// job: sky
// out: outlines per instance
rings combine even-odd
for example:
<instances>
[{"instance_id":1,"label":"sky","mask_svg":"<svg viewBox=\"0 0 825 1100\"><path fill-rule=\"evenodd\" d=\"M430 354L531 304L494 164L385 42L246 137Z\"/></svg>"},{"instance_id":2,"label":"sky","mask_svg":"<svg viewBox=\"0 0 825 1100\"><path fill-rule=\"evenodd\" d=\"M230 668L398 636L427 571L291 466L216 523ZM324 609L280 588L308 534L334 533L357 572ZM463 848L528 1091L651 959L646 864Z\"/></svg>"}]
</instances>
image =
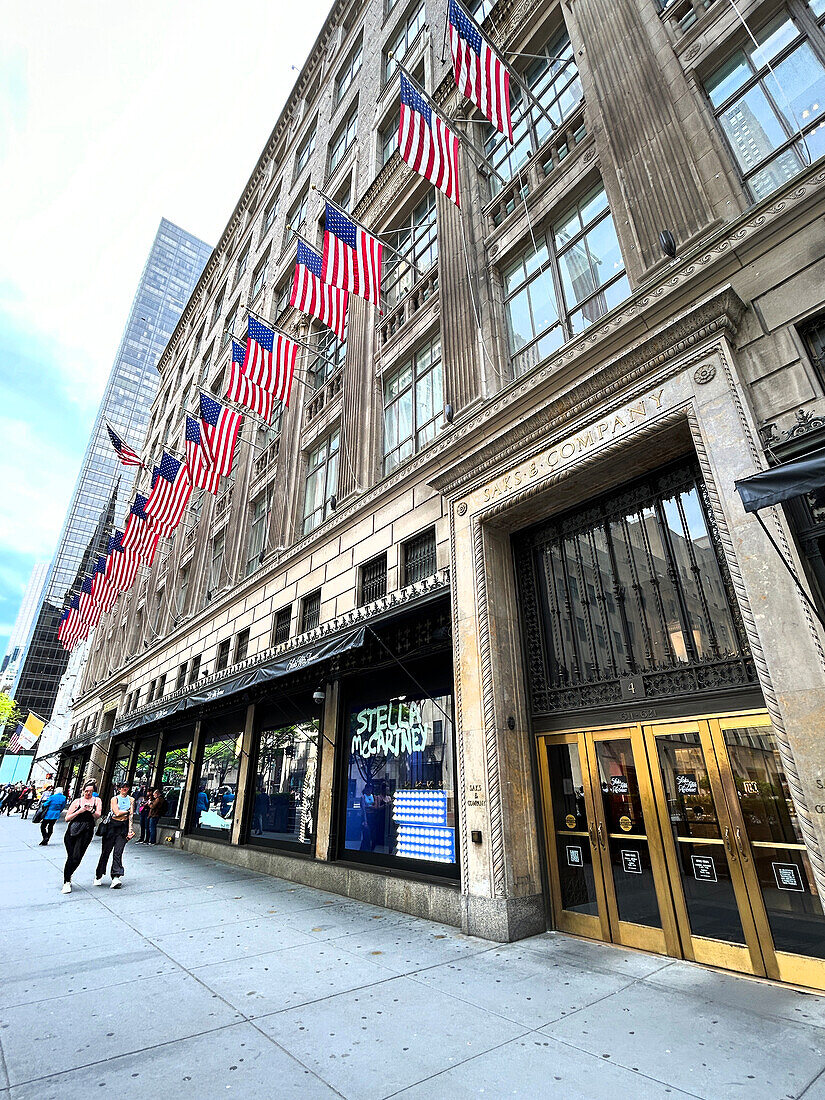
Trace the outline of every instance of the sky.
<instances>
[{"instance_id":1,"label":"sky","mask_svg":"<svg viewBox=\"0 0 825 1100\"><path fill-rule=\"evenodd\" d=\"M33 564L51 559L142 267L162 216L215 245L272 129L329 10L331 0L303 0L298 10L280 0L236 0L230 5L210 0L134 0L127 4L100 0L0 0L0 463L0 653L2 657ZM300 22L284 14L300 10Z\"/></svg>"}]
</instances>

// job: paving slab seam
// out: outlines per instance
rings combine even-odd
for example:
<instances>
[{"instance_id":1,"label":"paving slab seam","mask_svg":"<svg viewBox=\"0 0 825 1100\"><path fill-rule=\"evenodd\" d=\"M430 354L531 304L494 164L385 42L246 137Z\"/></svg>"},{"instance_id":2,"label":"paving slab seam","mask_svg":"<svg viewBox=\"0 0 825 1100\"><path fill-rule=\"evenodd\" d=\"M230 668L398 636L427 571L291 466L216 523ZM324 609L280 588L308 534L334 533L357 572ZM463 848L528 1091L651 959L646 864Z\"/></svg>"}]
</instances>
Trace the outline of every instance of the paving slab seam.
<instances>
[{"instance_id":1,"label":"paving slab seam","mask_svg":"<svg viewBox=\"0 0 825 1100\"><path fill-rule=\"evenodd\" d=\"M48 1002L54 1000L54 994L47 997L37 997L32 1000L15 1002L14 1004L3 1005L0 1011L5 1012L15 1009ZM146 981L147 977L160 977L156 975L146 975L120 981L111 981L106 983L105 989L115 989L133 984L137 982ZM76 991L79 993L86 992L91 993L95 992L94 988ZM179 969L184 970L175 960L171 960ZM161 976L166 977L170 976L168 973Z\"/></svg>"},{"instance_id":2,"label":"paving slab seam","mask_svg":"<svg viewBox=\"0 0 825 1100\"><path fill-rule=\"evenodd\" d=\"M798 1095L797 1100L804 1100L804 1097L817 1082L825 1077L825 1067L822 1068L808 1083Z\"/></svg>"}]
</instances>

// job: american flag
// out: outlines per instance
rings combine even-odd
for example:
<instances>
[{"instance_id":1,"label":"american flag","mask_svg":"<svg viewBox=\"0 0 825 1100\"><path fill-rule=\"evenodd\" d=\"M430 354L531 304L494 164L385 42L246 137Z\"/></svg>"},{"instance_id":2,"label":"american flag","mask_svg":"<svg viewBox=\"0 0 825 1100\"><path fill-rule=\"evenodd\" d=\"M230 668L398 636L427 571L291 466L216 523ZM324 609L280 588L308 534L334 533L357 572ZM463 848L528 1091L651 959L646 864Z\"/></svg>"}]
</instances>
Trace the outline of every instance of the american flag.
<instances>
[{"instance_id":1,"label":"american flag","mask_svg":"<svg viewBox=\"0 0 825 1100\"><path fill-rule=\"evenodd\" d=\"M327 202L325 213L322 278L333 286L348 290L364 298L380 308L382 245L377 239Z\"/></svg>"},{"instance_id":2,"label":"american flag","mask_svg":"<svg viewBox=\"0 0 825 1100\"><path fill-rule=\"evenodd\" d=\"M71 650L81 638L85 638L88 633L89 626L82 621L79 609L79 596L75 595L70 602L63 630L63 643L66 649Z\"/></svg>"},{"instance_id":3,"label":"american flag","mask_svg":"<svg viewBox=\"0 0 825 1100\"><path fill-rule=\"evenodd\" d=\"M448 11L450 41L456 85L466 97L476 104L493 125L513 142L509 87L509 70L483 36L474 20L467 14L456 0L449 0Z\"/></svg>"},{"instance_id":4,"label":"american flag","mask_svg":"<svg viewBox=\"0 0 825 1100\"><path fill-rule=\"evenodd\" d=\"M133 582L141 560L138 554L133 550L124 550L122 546L123 532L115 531L114 535L109 539L108 556L108 573L111 589L116 595L130 587Z\"/></svg>"},{"instance_id":5,"label":"american flag","mask_svg":"<svg viewBox=\"0 0 825 1100\"><path fill-rule=\"evenodd\" d=\"M216 495L220 476L219 472L214 469L214 459L210 450L204 446L203 434L198 420L187 414L186 418L185 441L186 463L193 486L205 489Z\"/></svg>"},{"instance_id":6,"label":"american flag","mask_svg":"<svg viewBox=\"0 0 825 1100\"><path fill-rule=\"evenodd\" d=\"M113 447L119 457L122 464L126 466L133 466L142 467L143 463L137 453L107 424L106 427Z\"/></svg>"},{"instance_id":7,"label":"american flag","mask_svg":"<svg viewBox=\"0 0 825 1100\"><path fill-rule=\"evenodd\" d=\"M64 608L60 618L57 633L58 640L64 645L64 648L68 648L66 644L66 639L67 623L71 612L71 608Z\"/></svg>"},{"instance_id":8,"label":"american flag","mask_svg":"<svg viewBox=\"0 0 825 1100\"><path fill-rule=\"evenodd\" d=\"M135 501L131 507L121 545L122 550L130 550L151 567L160 536L150 522L144 509L148 499L141 494L136 494Z\"/></svg>"},{"instance_id":9,"label":"american flag","mask_svg":"<svg viewBox=\"0 0 825 1100\"><path fill-rule=\"evenodd\" d=\"M244 372L251 381L272 392L275 398L288 406L298 347L296 343L250 316L248 320L248 331L245 358L243 366Z\"/></svg>"},{"instance_id":10,"label":"american flag","mask_svg":"<svg viewBox=\"0 0 825 1100\"><path fill-rule=\"evenodd\" d=\"M110 591L109 582L107 576L107 560L106 556L99 556L93 575L92 594L93 602L104 611L108 610L107 603L109 603Z\"/></svg>"},{"instance_id":11,"label":"american flag","mask_svg":"<svg viewBox=\"0 0 825 1100\"><path fill-rule=\"evenodd\" d=\"M164 451L152 490L144 509L154 528L161 535L170 536L180 522L192 491L192 483L186 465Z\"/></svg>"},{"instance_id":12,"label":"american flag","mask_svg":"<svg viewBox=\"0 0 825 1100\"><path fill-rule=\"evenodd\" d=\"M431 182L459 207L458 164L459 140L431 108L402 72L401 77L401 100L398 142L400 155L413 169Z\"/></svg>"},{"instance_id":13,"label":"american flag","mask_svg":"<svg viewBox=\"0 0 825 1100\"><path fill-rule=\"evenodd\" d=\"M322 273L323 267L322 256L299 240L297 247L296 265L290 304L305 313L318 319L335 333L340 341L345 340L345 328L349 295L347 290L338 289L325 282Z\"/></svg>"},{"instance_id":14,"label":"american flag","mask_svg":"<svg viewBox=\"0 0 825 1100\"><path fill-rule=\"evenodd\" d=\"M93 597L92 578L87 575L82 581L79 599L79 616L82 622L88 627L92 627L96 626L102 613L102 609L94 603Z\"/></svg>"},{"instance_id":15,"label":"american flag","mask_svg":"<svg viewBox=\"0 0 825 1100\"><path fill-rule=\"evenodd\" d=\"M245 352L243 346L233 339L232 344L232 357L229 382L225 396L249 409L269 422L272 416L274 399L272 392L253 382L249 378L244 372L243 367Z\"/></svg>"},{"instance_id":16,"label":"american flag","mask_svg":"<svg viewBox=\"0 0 825 1100\"><path fill-rule=\"evenodd\" d=\"M9 740L6 750L11 756L20 752L21 748L20 736L23 731L23 724L18 722L15 732Z\"/></svg>"},{"instance_id":17,"label":"american flag","mask_svg":"<svg viewBox=\"0 0 825 1100\"><path fill-rule=\"evenodd\" d=\"M200 425L202 445L207 452L211 454L214 465L213 469L221 476L228 476L231 471L238 437L243 418L241 413L224 406L205 394L200 394Z\"/></svg>"}]
</instances>

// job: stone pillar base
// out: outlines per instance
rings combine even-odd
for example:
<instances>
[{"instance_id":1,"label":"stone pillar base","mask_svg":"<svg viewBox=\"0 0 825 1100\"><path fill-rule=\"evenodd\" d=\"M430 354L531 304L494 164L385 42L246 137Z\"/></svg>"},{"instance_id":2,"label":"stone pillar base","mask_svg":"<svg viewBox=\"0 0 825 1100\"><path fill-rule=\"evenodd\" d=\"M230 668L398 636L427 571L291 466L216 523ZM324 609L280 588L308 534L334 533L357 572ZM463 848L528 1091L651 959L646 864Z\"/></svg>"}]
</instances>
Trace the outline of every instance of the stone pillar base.
<instances>
[{"instance_id":1,"label":"stone pillar base","mask_svg":"<svg viewBox=\"0 0 825 1100\"><path fill-rule=\"evenodd\" d=\"M467 934L499 942L511 942L547 931L547 920L543 895L538 894L524 897L498 898L470 895L462 895L462 931Z\"/></svg>"}]
</instances>

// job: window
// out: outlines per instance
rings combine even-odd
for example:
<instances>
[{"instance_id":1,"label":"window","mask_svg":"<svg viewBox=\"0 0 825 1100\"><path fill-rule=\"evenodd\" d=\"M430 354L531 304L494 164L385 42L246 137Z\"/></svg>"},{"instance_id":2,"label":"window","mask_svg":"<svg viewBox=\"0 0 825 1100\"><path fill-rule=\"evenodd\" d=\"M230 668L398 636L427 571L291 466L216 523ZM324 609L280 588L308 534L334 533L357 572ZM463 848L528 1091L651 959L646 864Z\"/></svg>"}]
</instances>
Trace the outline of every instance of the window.
<instances>
[{"instance_id":1,"label":"window","mask_svg":"<svg viewBox=\"0 0 825 1100\"><path fill-rule=\"evenodd\" d=\"M398 135L400 123L400 106L388 119L382 127L379 136L381 156L380 165L384 166L398 147Z\"/></svg>"},{"instance_id":2,"label":"window","mask_svg":"<svg viewBox=\"0 0 825 1100\"><path fill-rule=\"evenodd\" d=\"M233 331L240 307L240 299L238 299L231 308L227 316L223 333L221 339L221 345L224 346L230 339L234 332Z\"/></svg>"},{"instance_id":3,"label":"window","mask_svg":"<svg viewBox=\"0 0 825 1100\"><path fill-rule=\"evenodd\" d=\"M201 361L200 380L202 380L207 377L209 368L214 350L214 340L209 346Z\"/></svg>"},{"instance_id":4,"label":"window","mask_svg":"<svg viewBox=\"0 0 825 1100\"><path fill-rule=\"evenodd\" d=\"M304 597L301 602L301 633L315 629L319 625L320 617L321 592L319 588L318 590Z\"/></svg>"},{"instance_id":5,"label":"window","mask_svg":"<svg viewBox=\"0 0 825 1100\"><path fill-rule=\"evenodd\" d=\"M160 784L167 802L166 813L163 820L168 823L174 823L179 821L190 761L192 744L190 735L178 735L169 738L164 744L160 767Z\"/></svg>"},{"instance_id":6,"label":"window","mask_svg":"<svg viewBox=\"0 0 825 1100\"><path fill-rule=\"evenodd\" d=\"M249 800L248 835L251 843L266 842L311 845L315 836L315 796L317 769L319 728L317 718L284 726L283 711L279 707L279 713L263 714L258 732L254 776L254 793Z\"/></svg>"},{"instance_id":7,"label":"window","mask_svg":"<svg viewBox=\"0 0 825 1100\"><path fill-rule=\"evenodd\" d=\"M441 353L440 340L435 340L419 350L415 356L384 380L384 473L389 474L403 462L431 442L436 433L443 406Z\"/></svg>"},{"instance_id":8,"label":"window","mask_svg":"<svg viewBox=\"0 0 825 1100\"><path fill-rule=\"evenodd\" d=\"M235 285L239 282L243 276L247 268L250 254L251 242L249 242L241 254L237 262L235 276Z\"/></svg>"},{"instance_id":9,"label":"window","mask_svg":"<svg viewBox=\"0 0 825 1100\"><path fill-rule=\"evenodd\" d=\"M278 212L280 195L278 192L270 201L265 208L263 221L262 236L268 232L273 225Z\"/></svg>"},{"instance_id":10,"label":"window","mask_svg":"<svg viewBox=\"0 0 825 1100\"><path fill-rule=\"evenodd\" d=\"M166 674L162 674L157 680L156 694L155 699L161 699L165 691L166 681Z\"/></svg>"},{"instance_id":11,"label":"window","mask_svg":"<svg viewBox=\"0 0 825 1100\"><path fill-rule=\"evenodd\" d=\"M422 2L410 12L406 20L399 28L393 39L389 42L384 55L384 81L386 84L397 70L397 62L404 62L407 54L425 24L425 6Z\"/></svg>"},{"instance_id":12,"label":"window","mask_svg":"<svg viewBox=\"0 0 825 1100\"><path fill-rule=\"evenodd\" d=\"M314 149L316 134L316 123L313 123L312 127L300 147L296 156L295 177L297 178L307 165Z\"/></svg>"},{"instance_id":13,"label":"window","mask_svg":"<svg viewBox=\"0 0 825 1100\"><path fill-rule=\"evenodd\" d=\"M154 699L155 688L156 684L156 680L153 679L149 684L147 692L146 704L151 703Z\"/></svg>"},{"instance_id":14,"label":"window","mask_svg":"<svg viewBox=\"0 0 825 1100\"><path fill-rule=\"evenodd\" d=\"M386 595L387 583L387 563L386 552L361 566L360 605L367 604Z\"/></svg>"},{"instance_id":15,"label":"window","mask_svg":"<svg viewBox=\"0 0 825 1100\"><path fill-rule=\"evenodd\" d=\"M236 637L234 663L240 662L246 659L248 652L250 633L249 628L239 632Z\"/></svg>"},{"instance_id":16,"label":"window","mask_svg":"<svg viewBox=\"0 0 825 1100\"><path fill-rule=\"evenodd\" d=\"M412 212L406 223L395 227L398 231L395 235L395 249L407 260L411 261L422 275L436 263L438 255L438 243L435 192L430 188L425 197ZM394 252L384 251L382 289L386 298L388 308L392 308L413 285L418 277L413 269Z\"/></svg>"},{"instance_id":17,"label":"window","mask_svg":"<svg viewBox=\"0 0 825 1100\"><path fill-rule=\"evenodd\" d=\"M315 448L310 453L307 467L304 509L303 534L308 534L323 522L332 511L331 500L337 488L337 475L340 434L337 429Z\"/></svg>"},{"instance_id":18,"label":"window","mask_svg":"<svg viewBox=\"0 0 825 1100\"><path fill-rule=\"evenodd\" d=\"M409 540L403 544L404 562L404 586L416 583L436 573L437 567L435 528L431 528Z\"/></svg>"},{"instance_id":19,"label":"window","mask_svg":"<svg viewBox=\"0 0 825 1100\"><path fill-rule=\"evenodd\" d=\"M548 234L536 234L537 249L530 248L504 272L505 303L511 352L516 373L523 373L561 346L568 332L573 337L629 295L629 287L615 230L603 186L599 185L561 216Z\"/></svg>"},{"instance_id":20,"label":"window","mask_svg":"<svg viewBox=\"0 0 825 1100\"><path fill-rule=\"evenodd\" d=\"M337 75L335 89L335 104L340 103L360 71L362 62L362 42L360 39Z\"/></svg>"},{"instance_id":21,"label":"window","mask_svg":"<svg viewBox=\"0 0 825 1100\"><path fill-rule=\"evenodd\" d=\"M292 609L292 604L289 604L278 611L275 617L272 640L272 645L278 645L289 640L290 632Z\"/></svg>"},{"instance_id":22,"label":"window","mask_svg":"<svg viewBox=\"0 0 825 1100\"><path fill-rule=\"evenodd\" d=\"M216 671L221 671L228 667L230 646L230 640L226 639L219 644L217 654L216 667Z\"/></svg>"},{"instance_id":23,"label":"window","mask_svg":"<svg viewBox=\"0 0 825 1100\"><path fill-rule=\"evenodd\" d=\"M522 76L533 94L557 126L577 108L583 99L583 90L569 36L566 31L551 39L539 52L545 57L533 60ZM511 81L510 91L513 143L491 125L485 124L485 150L492 165L506 179L510 179L517 171L539 148L551 132L551 125L547 118L528 103L524 104L520 84ZM501 181L491 174L490 181L494 195L502 187Z\"/></svg>"},{"instance_id":24,"label":"window","mask_svg":"<svg viewBox=\"0 0 825 1100\"><path fill-rule=\"evenodd\" d=\"M347 705L344 725L343 851L347 859L456 876L455 829L455 770L451 697L448 687L432 687L430 696L408 683L396 681L396 688L365 683Z\"/></svg>"},{"instance_id":25,"label":"window","mask_svg":"<svg viewBox=\"0 0 825 1100\"><path fill-rule=\"evenodd\" d=\"M257 266L253 274L252 284L250 293L251 297L251 302L255 300L264 288L265 285L269 255L267 254Z\"/></svg>"},{"instance_id":26,"label":"window","mask_svg":"<svg viewBox=\"0 0 825 1100\"><path fill-rule=\"evenodd\" d=\"M290 301L294 275L290 274L277 291L275 297L274 316L276 320L290 307Z\"/></svg>"},{"instance_id":27,"label":"window","mask_svg":"<svg viewBox=\"0 0 825 1100\"><path fill-rule=\"evenodd\" d=\"M333 173L342 161L349 149L355 141L357 120L357 103L338 129L330 144L329 153L329 175Z\"/></svg>"},{"instance_id":28,"label":"window","mask_svg":"<svg viewBox=\"0 0 825 1100\"><path fill-rule=\"evenodd\" d=\"M315 343L318 353L313 366L315 389L319 388L326 380L343 367L346 355L347 342L339 340L334 332L324 326L318 328Z\"/></svg>"},{"instance_id":29,"label":"window","mask_svg":"<svg viewBox=\"0 0 825 1100\"><path fill-rule=\"evenodd\" d=\"M309 189L307 188L291 209L288 215L287 222L288 226L293 230L299 231L306 220L308 203ZM288 232L285 239L289 240Z\"/></svg>"},{"instance_id":30,"label":"window","mask_svg":"<svg viewBox=\"0 0 825 1100\"><path fill-rule=\"evenodd\" d=\"M200 675L201 659L201 655L196 655L191 660L189 678L189 684L191 685L197 682Z\"/></svg>"},{"instance_id":31,"label":"window","mask_svg":"<svg viewBox=\"0 0 825 1100\"><path fill-rule=\"evenodd\" d=\"M211 321L212 326L216 323L220 315L222 308L224 292L223 287L218 293L214 304Z\"/></svg>"},{"instance_id":32,"label":"window","mask_svg":"<svg viewBox=\"0 0 825 1100\"><path fill-rule=\"evenodd\" d=\"M225 531L222 531L212 539L209 578L209 590L212 591L220 587L222 569L224 564L225 540L226 540Z\"/></svg>"},{"instance_id":33,"label":"window","mask_svg":"<svg viewBox=\"0 0 825 1100\"><path fill-rule=\"evenodd\" d=\"M805 344L810 359L820 381L820 385L825 385L825 314L819 314L800 327L800 334Z\"/></svg>"},{"instance_id":34,"label":"window","mask_svg":"<svg viewBox=\"0 0 825 1100\"><path fill-rule=\"evenodd\" d=\"M270 505L270 493L263 493L252 503L250 510L250 525L245 576L249 576L262 563Z\"/></svg>"},{"instance_id":35,"label":"window","mask_svg":"<svg viewBox=\"0 0 825 1100\"><path fill-rule=\"evenodd\" d=\"M706 80L705 86L721 128L753 199L764 198L803 170L807 163L806 148L812 162L825 154L825 66L789 16L783 14L756 34L758 47L749 42ZM821 1L812 6L815 14L821 14ZM802 129L804 140L797 133Z\"/></svg>"},{"instance_id":36,"label":"window","mask_svg":"<svg viewBox=\"0 0 825 1100\"><path fill-rule=\"evenodd\" d=\"M184 613L185 610L191 570L191 562L189 562L182 567L180 571L176 614L176 618Z\"/></svg>"},{"instance_id":37,"label":"window","mask_svg":"<svg viewBox=\"0 0 825 1100\"><path fill-rule=\"evenodd\" d=\"M176 689L181 689L185 686L188 663L186 661L179 665L176 683Z\"/></svg>"},{"instance_id":38,"label":"window","mask_svg":"<svg viewBox=\"0 0 825 1100\"><path fill-rule=\"evenodd\" d=\"M244 716L242 712L232 716L226 716L209 723L204 722L204 739L200 757L196 796L193 808L192 827L216 839L228 841L234 815L240 760L240 748L244 727Z\"/></svg>"}]
</instances>

